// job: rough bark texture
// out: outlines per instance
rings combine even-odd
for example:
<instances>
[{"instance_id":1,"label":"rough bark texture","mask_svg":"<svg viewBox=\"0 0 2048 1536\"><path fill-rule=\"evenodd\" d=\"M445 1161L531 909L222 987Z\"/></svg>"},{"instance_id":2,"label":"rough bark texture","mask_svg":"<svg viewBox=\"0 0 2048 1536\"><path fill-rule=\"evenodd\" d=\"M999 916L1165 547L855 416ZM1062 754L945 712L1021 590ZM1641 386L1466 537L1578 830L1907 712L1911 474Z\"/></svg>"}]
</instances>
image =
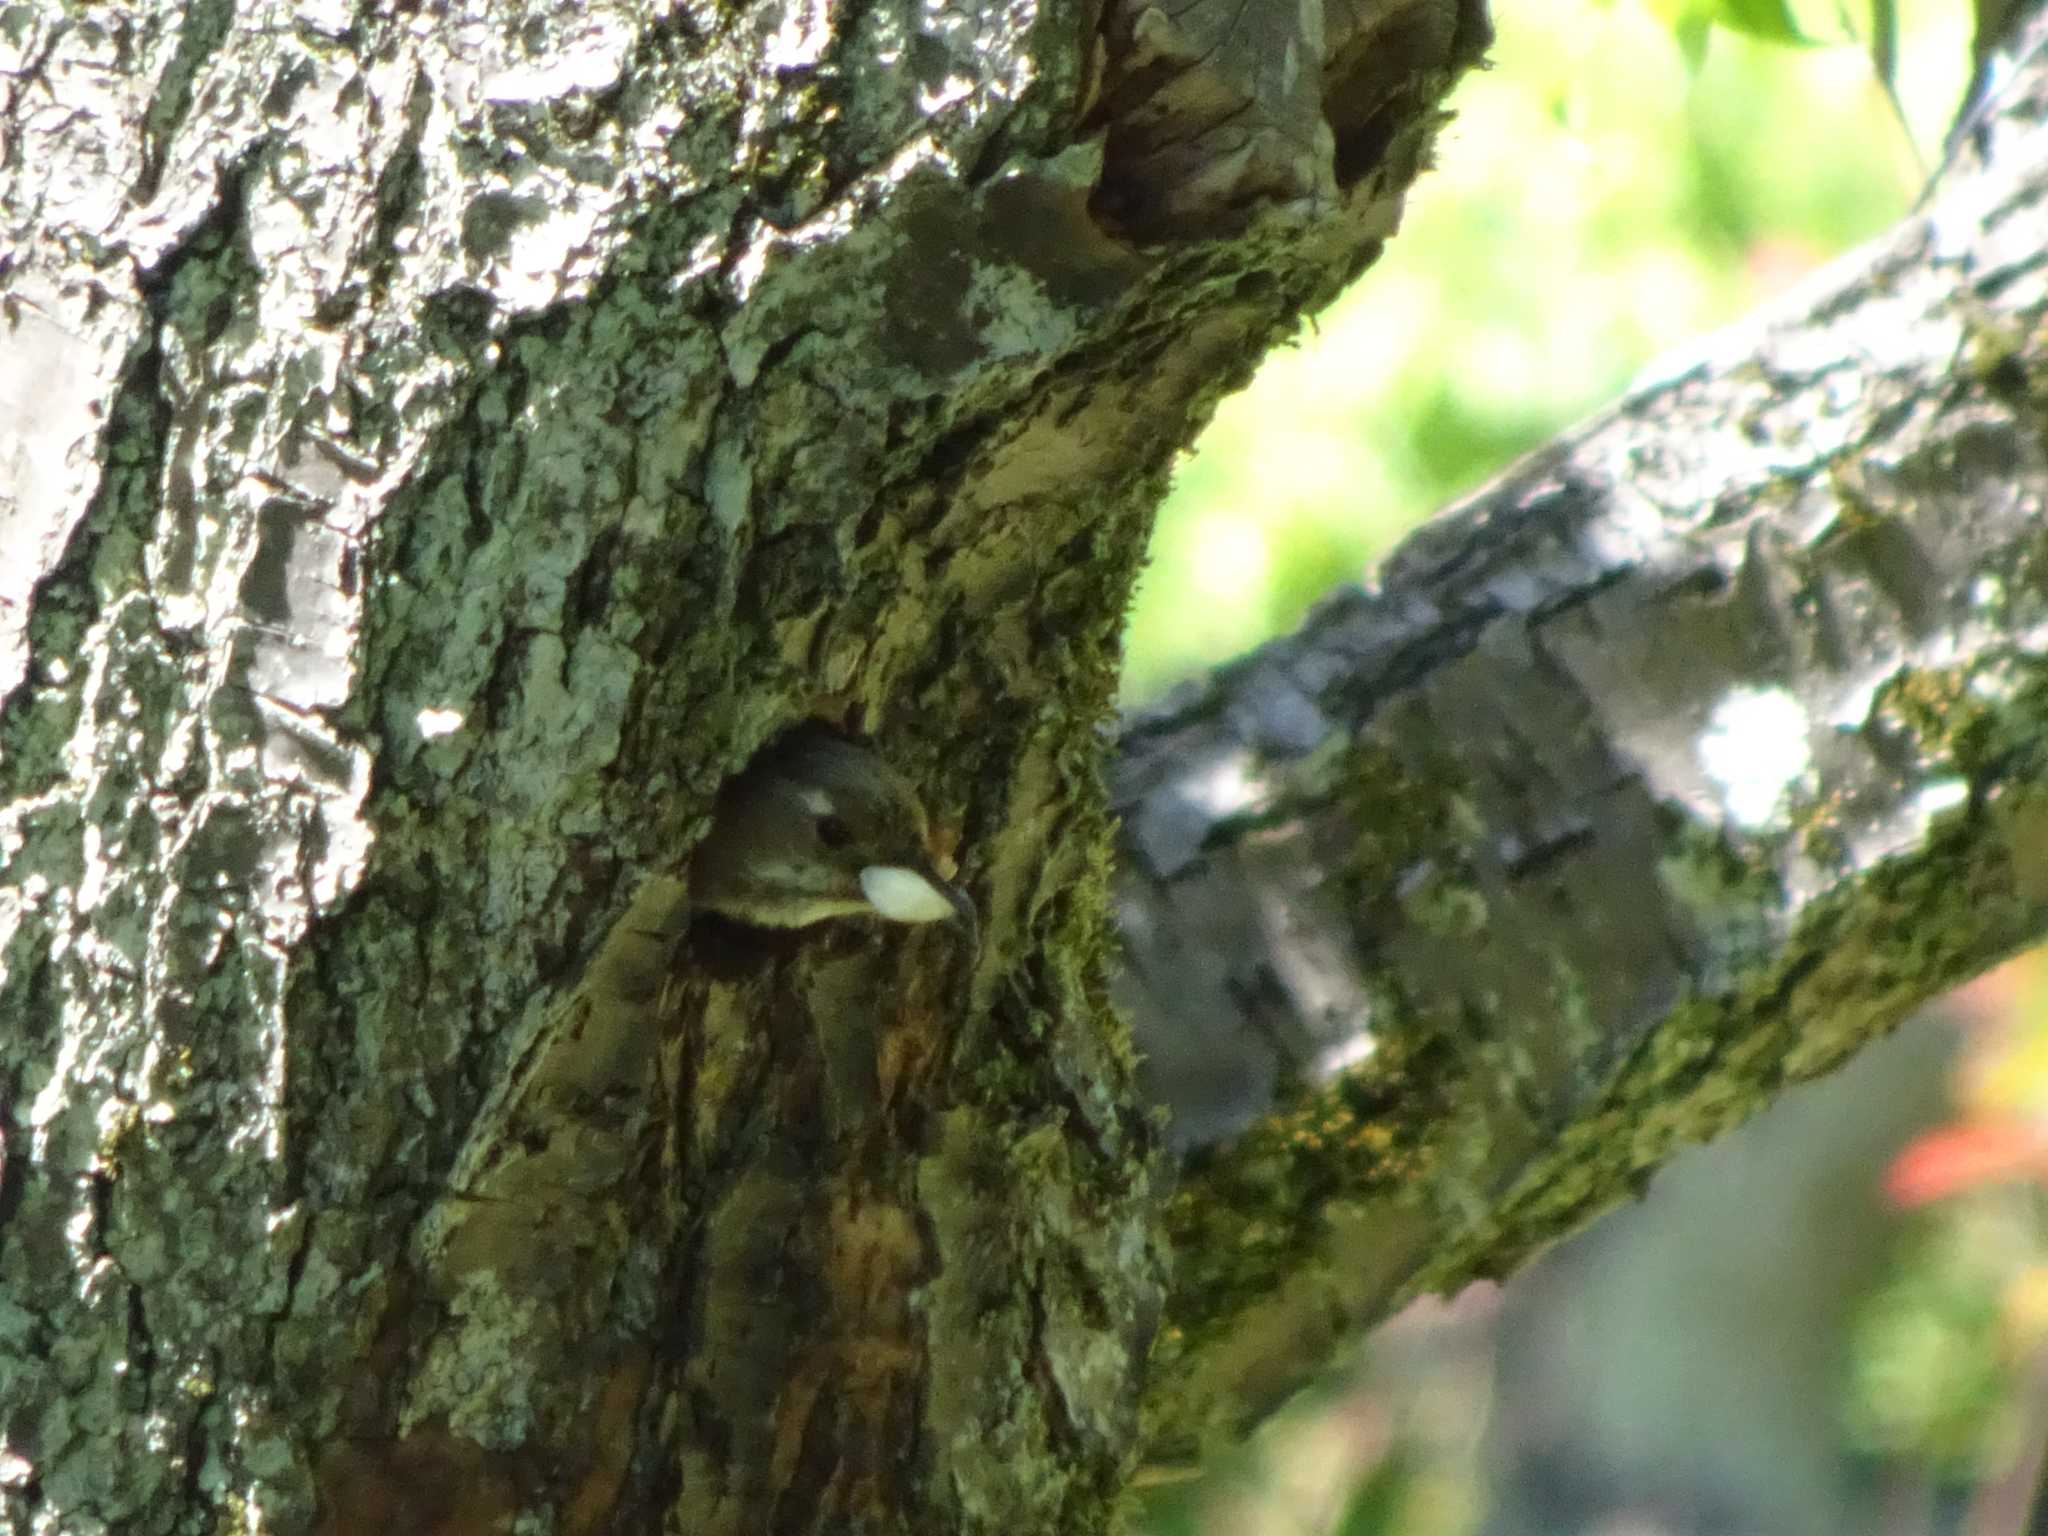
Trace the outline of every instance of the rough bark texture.
<instances>
[{"instance_id":1,"label":"rough bark texture","mask_svg":"<svg viewBox=\"0 0 2048 1536\"><path fill-rule=\"evenodd\" d=\"M1307 8L674 6L198 4L0 9L0 1124L0 1521L8 1531L731 1531L1081 1531L1101 1526L1134 1452L1137 1392L1159 1292L1151 1136L1106 992L1108 822L1096 773L1122 612L1168 461L1222 390L1373 257L1429 147L1447 85L1485 46L1476 3ZM983 907L982 948L843 925L783 941L682 922L686 854L719 782L781 725L809 713L863 726L925 790Z\"/></svg>"},{"instance_id":2,"label":"rough bark texture","mask_svg":"<svg viewBox=\"0 0 2048 1536\"><path fill-rule=\"evenodd\" d=\"M1147 1454L1167 1465L1240 1433L1405 1296L1500 1273L1637 1188L1677 1142L1709 1136L1893 1026L1915 1005L2048 932L2048 64L2037 30L2025 65L1920 213L1767 316L1713 343L1427 527L1388 563L1371 590L1337 594L1295 635L1233 666L1127 731L1112 797L1122 817L1120 912L1132 962L1124 985L1153 1092L1174 1105L1181 1149L1197 1152L1170 1214L1174 1277L1146 1404Z\"/></svg>"}]
</instances>

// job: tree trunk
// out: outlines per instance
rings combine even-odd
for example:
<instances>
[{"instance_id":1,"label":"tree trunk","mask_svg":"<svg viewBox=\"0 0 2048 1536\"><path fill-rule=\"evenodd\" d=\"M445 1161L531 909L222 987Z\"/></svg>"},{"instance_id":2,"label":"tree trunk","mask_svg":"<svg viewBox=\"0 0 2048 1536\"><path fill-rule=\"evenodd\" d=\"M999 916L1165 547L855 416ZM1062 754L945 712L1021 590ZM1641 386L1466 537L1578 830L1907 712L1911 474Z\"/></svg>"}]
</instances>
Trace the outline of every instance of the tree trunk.
<instances>
[{"instance_id":1,"label":"tree trunk","mask_svg":"<svg viewBox=\"0 0 2048 1536\"><path fill-rule=\"evenodd\" d=\"M411 12L17 8L0 19L6 139L0 377L0 578L0 1490L8 1531L1090 1531L1104 1525L1132 1467L1234 1431L1399 1293L1502 1266L1621 1190L1678 1135L1709 1129L2040 928L2035 698L2041 224L2026 110L1995 120L1986 178L1959 177L1942 238L1879 253L1875 284L1918 339L1772 363L1731 407L1711 366L1562 446L1304 634L1133 737L1118 774L1144 1040L1239 1014L1282 1041L1294 1087L1181 1127L1223 1141L1172 1198L1109 994L1111 817L1097 774L1122 612L1168 463L1219 394L1373 257L1487 28L1476 7L1444 3L1349 14L1208 10ZM687 916L687 858L720 783L783 725L813 715L862 729L920 786L982 909L982 940L843 922L776 936ZM1752 826L1680 760L1694 704L1747 690L1831 722L1851 696L1867 709ZM1157 960L1210 920L1237 946L1245 870L1268 933L1289 890L1307 932L1168 998Z\"/></svg>"},{"instance_id":2,"label":"tree trunk","mask_svg":"<svg viewBox=\"0 0 2048 1536\"><path fill-rule=\"evenodd\" d=\"M1066 6L976 10L682 6L242 9L214 3L13 8L0 17L6 154L0 783L1 1489L9 1531L775 1531L1096 1530L1124 1484L1159 1285L1152 1136L1108 995L1107 818L1097 772L1124 608L1168 465L1215 399L1375 254L1434 135L1445 90L1487 42L1476 0L1332 14ZM783 725L812 715L864 730L923 791L983 908L982 945L846 922L779 938L687 921L686 861L720 783Z\"/></svg>"}]
</instances>

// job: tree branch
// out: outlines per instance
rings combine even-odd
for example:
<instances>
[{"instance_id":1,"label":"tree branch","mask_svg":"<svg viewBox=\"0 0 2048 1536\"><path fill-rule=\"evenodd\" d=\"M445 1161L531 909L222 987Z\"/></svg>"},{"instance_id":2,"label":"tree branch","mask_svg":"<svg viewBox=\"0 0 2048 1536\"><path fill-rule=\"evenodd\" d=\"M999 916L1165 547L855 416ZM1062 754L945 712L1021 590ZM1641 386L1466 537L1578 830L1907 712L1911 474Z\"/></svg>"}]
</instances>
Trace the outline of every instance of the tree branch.
<instances>
[{"instance_id":1,"label":"tree branch","mask_svg":"<svg viewBox=\"0 0 2048 1536\"><path fill-rule=\"evenodd\" d=\"M1633 1190L1678 1144L1711 1135L1895 1025L1911 1008L2048 931L2048 547L2040 522L2048 497L2048 70L2037 29L2022 73L1981 128L1982 161L1953 169L1927 208L1766 317L1729 334L1427 526L1388 561L1374 586L1334 596L1301 629L1130 724L1112 792L1123 822L1119 913L1130 956L1122 996L1189 1165L1170 1218L1177 1267L1146 1406L1147 1455L1169 1463L1238 1433L1404 1297L1504 1272Z\"/></svg>"}]
</instances>

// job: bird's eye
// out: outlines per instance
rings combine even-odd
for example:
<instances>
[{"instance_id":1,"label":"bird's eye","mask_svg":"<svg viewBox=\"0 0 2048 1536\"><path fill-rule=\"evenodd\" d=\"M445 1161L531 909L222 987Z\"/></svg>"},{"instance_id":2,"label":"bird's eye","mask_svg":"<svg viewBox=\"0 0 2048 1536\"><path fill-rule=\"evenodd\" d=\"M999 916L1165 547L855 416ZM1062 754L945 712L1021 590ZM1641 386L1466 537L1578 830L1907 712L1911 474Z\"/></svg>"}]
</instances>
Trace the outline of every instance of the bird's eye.
<instances>
[{"instance_id":1,"label":"bird's eye","mask_svg":"<svg viewBox=\"0 0 2048 1536\"><path fill-rule=\"evenodd\" d=\"M836 815L829 814L818 818L816 825L816 834L821 845L828 849L841 849L850 844L853 838L852 830L845 820Z\"/></svg>"}]
</instances>

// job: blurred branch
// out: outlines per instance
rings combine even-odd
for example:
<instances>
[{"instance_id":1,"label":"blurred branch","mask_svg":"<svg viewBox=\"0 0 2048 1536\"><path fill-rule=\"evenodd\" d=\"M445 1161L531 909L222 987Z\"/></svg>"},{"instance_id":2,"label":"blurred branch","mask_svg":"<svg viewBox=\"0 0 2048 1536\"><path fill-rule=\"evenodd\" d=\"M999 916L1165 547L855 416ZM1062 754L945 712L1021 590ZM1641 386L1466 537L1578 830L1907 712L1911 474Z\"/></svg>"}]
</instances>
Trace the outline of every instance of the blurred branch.
<instances>
[{"instance_id":1,"label":"blurred branch","mask_svg":"<svg viewBox=\"0 0 2048 1536\"><path fill-rule=\"evenodd\" d=\"M2048 78L2037 29L2013 78L1922 212L1772 314L1712 344L1421 531L1369 589L1336 595L1301 629L1130 724L1112 792L1123 821L1124 998L1188 1167L1172 1220L1178 1263L1147 1404L1149 1455L1174 1462L1241 1431L1407 1295L1501 1273L1635 1189L1675 1147L1741 1120L1787 1084L1827 1070L1923 1001L2048 931L2048 546L2039 517L2048 499Z\"/></svg>"}]
</instances>

